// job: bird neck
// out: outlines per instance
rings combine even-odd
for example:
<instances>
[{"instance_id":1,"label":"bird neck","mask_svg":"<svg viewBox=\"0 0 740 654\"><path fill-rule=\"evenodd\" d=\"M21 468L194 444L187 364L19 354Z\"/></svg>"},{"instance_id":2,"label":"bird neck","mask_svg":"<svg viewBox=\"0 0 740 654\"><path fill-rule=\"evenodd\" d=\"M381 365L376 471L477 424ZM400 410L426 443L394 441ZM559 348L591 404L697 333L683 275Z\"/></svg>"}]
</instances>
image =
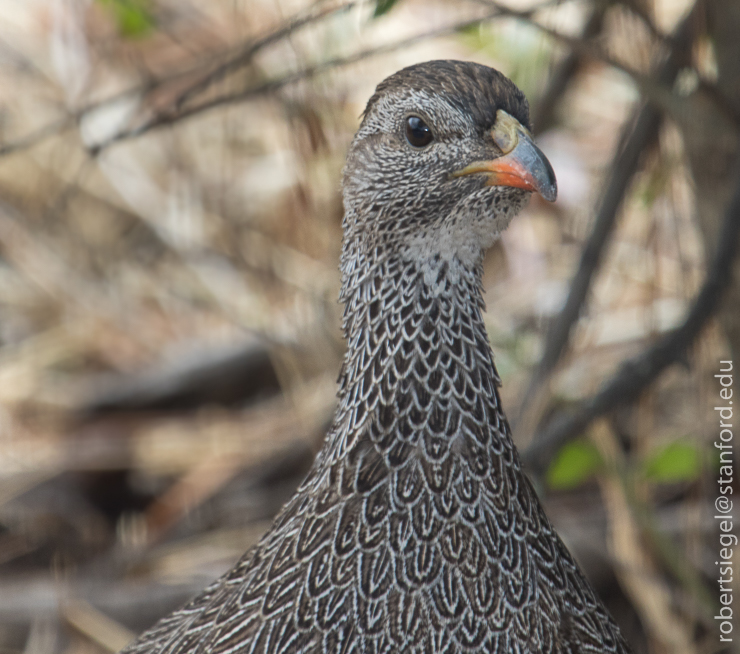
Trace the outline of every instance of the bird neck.
<instances>
[{"instance_id":1,"label":"bird neck","mask_svg":"<svg viewBox=\"0 0 740 654\"><path fill-rule=\"evenodd\" d=\"M471 267L454 258L446 260L436 256L423 260L405 260L400 256L385 256L379 248L369 252L351 251L351 244L345 243L341 299L345 306L343 326L348 345L339 381L339 401L330 447L334 461L351 447L365 433L385 451L397 439L408 443L438 439L437 446L446 448L460 435L463 423L473 430L497 429L499 438L508 440L508 427L501 411L497 390L499 383L482 316L483 307L480 262ZM480 436L486 442L488 434Z\"/></svg>"},{"instance_id":2,"label":"bird neck","mask_svg":"<svg viewBox=\"0 0 740 654\"><path fill-rule=\"evenodd\" d=\"M427 337L434 349L451 343L450 328L458 334L462 325L481 327L470 337L480 336L488 349L488 343L482 316L484 305L482 294L482 268L480 260L470 263L455 257L443 257L433 254L428 257L408 259L401 253L386 254L379 248L369 252L355 253L343 257L340 301L344 304L343 331L348 343L346 363L367 351L369 340L377 344L369 346L374 354L382 356L381 342L413 342ZM423 322L426 329L419 333Z\"/></svg>"}]
</instances>

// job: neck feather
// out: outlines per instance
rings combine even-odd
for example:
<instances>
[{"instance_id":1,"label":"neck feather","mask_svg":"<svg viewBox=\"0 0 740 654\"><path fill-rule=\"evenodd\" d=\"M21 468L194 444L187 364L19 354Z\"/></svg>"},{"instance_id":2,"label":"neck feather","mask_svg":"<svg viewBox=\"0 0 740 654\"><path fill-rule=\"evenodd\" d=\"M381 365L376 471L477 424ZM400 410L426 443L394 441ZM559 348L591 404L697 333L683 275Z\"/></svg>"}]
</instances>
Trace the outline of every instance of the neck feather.
<instances>
[{"instance_id":1,"label":"neck feather","mask_svg":"<svg viewBox=\"0 0 740 654\"><path fill-rule=\"evenodd\" d=\"M482 447L502 451L511 449L509 430L501 410L497 389L499 383L482 316L481 265L467 266L456 259L432 258L410 261L398 256L385 256L381 249L363 253L354 251L345 243L341 300L345 305L343 326L348 346L340 376L339 405L326 453L333 462L342 457L365 435L384 453L390 465L403 460L414 450L422 448L427 456L441 460L455 447Z\"/></svg>"}]
</instances>

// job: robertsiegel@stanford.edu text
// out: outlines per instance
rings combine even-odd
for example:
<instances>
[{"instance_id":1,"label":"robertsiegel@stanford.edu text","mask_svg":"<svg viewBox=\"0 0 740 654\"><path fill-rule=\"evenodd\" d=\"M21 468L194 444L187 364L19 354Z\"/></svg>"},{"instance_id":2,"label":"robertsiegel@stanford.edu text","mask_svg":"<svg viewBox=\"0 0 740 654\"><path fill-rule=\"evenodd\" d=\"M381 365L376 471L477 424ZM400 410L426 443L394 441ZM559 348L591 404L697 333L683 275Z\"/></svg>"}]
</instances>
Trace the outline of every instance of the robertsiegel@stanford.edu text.
<instances>
[{"instance_id":1,"label":"robertsiegel@stanford.edu text","mask_svg":"<svg viewBox=\"0 0 740 654\"><path fill-rule=\"evenodd\" d=\"M719 621L720 642L733 642L733 567L732 560L734 549L738 544L738 536L734 534L733 515L733 503L730 497L733 492L734 457L733 434L733 361L720 361L720 372L714 376L720 381L721 389L719 394L722 401L719 406L714 407L719 417L719 439L714 442L714 446L719 450L720 460L718 483L718 494L715 500L715 519L719 520L719 557L716 563L719 573L718 579L720 607L719 614L714 617Z\"/></svg>"}]
</instances>

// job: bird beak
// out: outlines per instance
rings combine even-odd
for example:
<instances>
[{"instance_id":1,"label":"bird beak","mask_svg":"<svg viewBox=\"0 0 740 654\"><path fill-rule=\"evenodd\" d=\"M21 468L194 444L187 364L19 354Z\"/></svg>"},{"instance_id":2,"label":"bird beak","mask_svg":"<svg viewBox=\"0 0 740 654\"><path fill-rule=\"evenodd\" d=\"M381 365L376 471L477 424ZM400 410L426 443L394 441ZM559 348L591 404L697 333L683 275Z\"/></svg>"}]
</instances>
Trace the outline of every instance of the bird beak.
<instances>
[{"instance_id":1,"label":"bird beak","mask_svg":"<svg viewBox=\"0 0 740 654\"><path fill-rule=\"evenodd\" d=\"M528 191L537 192L547 201L554 202L557 196L557 183L551 164L541 150L536 146L530 133L518 121L503 110L498 110L495 124L491 131L494 141L504 154L494 160L473 163L460 170L453 173L451 177L458 177L476 173L488 173L488 179L486 184L490 186L506 186L520 188Z\"/></svg>"}]
</instances>

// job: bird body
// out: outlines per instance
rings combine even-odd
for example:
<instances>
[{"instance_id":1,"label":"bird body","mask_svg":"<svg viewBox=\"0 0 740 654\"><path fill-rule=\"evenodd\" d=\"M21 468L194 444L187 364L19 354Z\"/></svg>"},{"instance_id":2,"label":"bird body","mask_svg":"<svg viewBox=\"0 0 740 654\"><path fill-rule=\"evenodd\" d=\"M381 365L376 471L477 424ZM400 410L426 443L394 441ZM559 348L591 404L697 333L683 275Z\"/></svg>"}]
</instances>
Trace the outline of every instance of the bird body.
<instances>
[{"instance_id":1,"label":"bird body","mask_svg":"<svg viewBox=\"0 0 740 654\"><path fill-rule=\"evenodd\" d=\"M493 69L464 62L430 62L402 70L379 85L350 149L343 184L345 210L342 273L343 326L348 345L339 380L338 406L324 446L304 482L279 514L269 531L232 569L181 610L163 619L124 651L128 654L279 654L432 654L472 652L499 654L627 653L631 650L549 522L521 466L500 401L498 379L483 320L482 256L525 202L531 189L554 197L554 174L529 137L526 99L510 81Z\"/></svg>"}]
</instances>

